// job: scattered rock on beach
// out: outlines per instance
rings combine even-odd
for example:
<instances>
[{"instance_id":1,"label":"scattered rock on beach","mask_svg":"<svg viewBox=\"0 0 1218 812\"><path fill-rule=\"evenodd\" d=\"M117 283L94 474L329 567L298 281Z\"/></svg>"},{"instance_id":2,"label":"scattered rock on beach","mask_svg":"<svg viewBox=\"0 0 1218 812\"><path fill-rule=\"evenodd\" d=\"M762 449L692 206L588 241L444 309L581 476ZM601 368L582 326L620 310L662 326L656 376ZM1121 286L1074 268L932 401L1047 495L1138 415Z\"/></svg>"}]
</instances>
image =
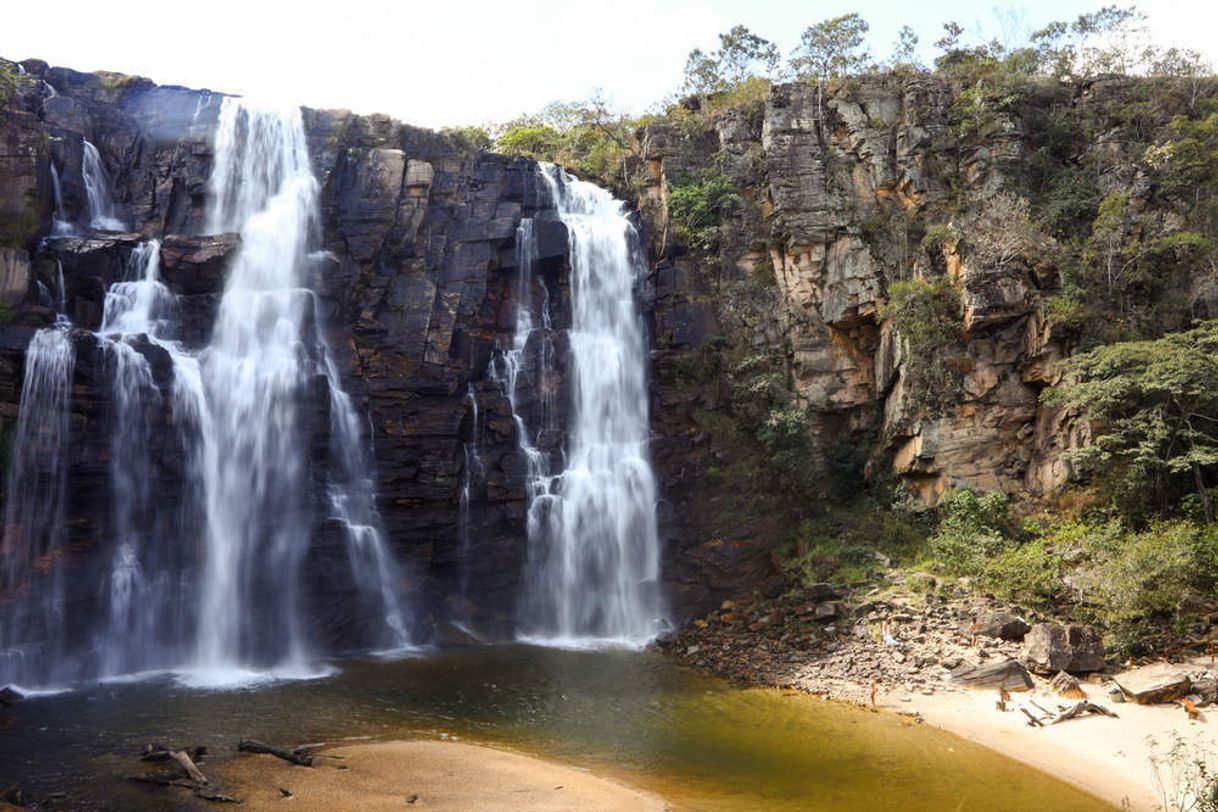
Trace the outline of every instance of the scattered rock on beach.
<instances>
[{"instance_id":1,"label":"scattered rock on beach","mask_svg":"<svg viewBox=\"0 0 1218 812\"><path fill-rule=\"evenodd\" d=\"M1006 612L993 612L981 616L971 623L964 625L968 633L1005 640L1016 641L1023 639L1032 627L1022 618Z\"/></svg>"},{"instance_id":2,"label":"scattered rock on beach","mask_svg":"<svg viewBox=\"0 0 1218 812\"><path fill-rule=\"evenodd\" d=\"M964 667L952 675L953 680L959 684L980 689L1004 689L1010 691L1021 691L1030 690L1033 686L1030 676L1025 668L1015 659L1007 659L970 667Z\"/></svg>"},{"instance_id":3,"label":"scattered rock on beach","mask_svg":"<svg viewBox=\"0 0 1218 812\"><path fill-rule=\"evenodd\" d=\"M1024 638L1023 660L1030 671L1047 675L1062 671L1070 673L1084 673L1104 670L1106 666L1102 641L1097 632L1089 626L1040 623L1033 626Z\"/></svg>"},{"instance_id":4,"label":"scattered rock on beach","mask_svg":"<svg viewBox=\"0 0 1218 812\"><path fill-rule=\"evenodd\" d=\"M1167 663L1158 663L1128 671L1115 677L1115 681L1127 697L1138 704L1152 704L1172 701L1187 695L1191 689L1191 681L1187 673L1180 667Z\"/></svg>"}]
</instances>

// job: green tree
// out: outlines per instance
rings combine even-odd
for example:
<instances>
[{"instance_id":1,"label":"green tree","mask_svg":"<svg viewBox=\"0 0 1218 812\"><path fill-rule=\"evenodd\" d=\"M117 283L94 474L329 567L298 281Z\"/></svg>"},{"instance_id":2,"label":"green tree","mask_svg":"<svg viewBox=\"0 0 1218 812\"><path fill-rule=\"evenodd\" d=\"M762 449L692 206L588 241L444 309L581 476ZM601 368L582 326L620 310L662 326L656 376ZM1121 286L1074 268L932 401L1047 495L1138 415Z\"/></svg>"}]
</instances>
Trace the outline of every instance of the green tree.
<instances>
[{"instance_id":1,"label":"green tree","mask_svg":"<svg viewBox=\"0 0 1218 812\"><path fill-rule=\"evenodd\" d=\"M916 72L922 70L923 66L918 57L918 50L919 38L910 26L904 24L898 32L898 36L890 62L891 68L896 71Z\"/></svg>"},{"instance_id":2,"label":"green tree","mask_svg":"<svg viewBox=\"0 0 1218 812\"><path fill-rule=\"evenodd\" d=\"M863 49L864 37L871 27L857 12L828 19L810 26L802 33L800 43L791 54L790 68L798 79L816 83L818 116L823 119L822 101L824 85L830 80L863 72L871 65L871 55Z\"/></svg>"},{"instance_id":3,"label":"green tree","mask_svg":"<svg viewBox=\"0 0 1218 812\"><path fill-rule=\"evenodd\" d=\"M1207 321L1193 329L1152 340L1115 343L1080 354L1065 362L1069 381L1046 391L1043 397L1047 403L1081 409L1093 419L1093 442L1073 455L1084 470L1098 470L1116 462L1122 463L1127 485L1134 488L1163 482L1177 475L1189 474L1206 520L1213 521L1213 510L1207 488L1206 470L1218 463L1218 321Z\"/></svg>"},{"instance_id":4,"label":"green tree","mask_svg":"<svg viewBox=\"0 0 1218 812\"><path fill-rule=\"evenodd\" d=\"M553 161L555 156L562 136L554 128L539 122L510 124L496 139L496 147L499 152L510 155L516 155L536 160Z\"/></svg>"},{"instance_id":5,"label":"green tree","mask_svg":"<svg viewBox=\"0 0 1218 812\"><path fill-rule=\"evenodd\" d=\"M780 54L776 45L752 32L743 25L736 25L728 32L719 34L719 48L709 53L697 48L693 49L688 56L685 68L683 89L687 93L697 97L705 108L707 99L711 94L732 89L752 77L772 79L777 74L780 63Z\"/></svg>"}]
</instances>

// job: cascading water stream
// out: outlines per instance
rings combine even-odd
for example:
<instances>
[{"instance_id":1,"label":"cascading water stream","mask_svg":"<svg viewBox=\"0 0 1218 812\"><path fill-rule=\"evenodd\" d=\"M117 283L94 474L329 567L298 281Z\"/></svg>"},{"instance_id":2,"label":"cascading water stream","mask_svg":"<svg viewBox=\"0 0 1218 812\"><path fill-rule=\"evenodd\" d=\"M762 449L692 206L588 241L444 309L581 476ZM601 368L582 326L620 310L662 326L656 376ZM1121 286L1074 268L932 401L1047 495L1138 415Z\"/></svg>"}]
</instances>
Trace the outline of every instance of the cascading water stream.
<instances>
[{"instance_id":1,"label":"cascading water stream","mask_svg":"<svg viewBox=\"0 0 1218 812\"><path fill-rule=\"evenodd\" d=\"M320 255L309 253L317 211L317 185L311 173L299 110L263 110L225 98L219 121L209 223L218 231L240 230L242 240L219 307L210 345L193 351L176 339L178 298L159 279L159 241L144 242L131 252L124 276L107 290L97 342L99 367L110 388L109 480L112 486L111 512L97 521L110 535L90 540L87 561L69 553L65 528L71 388L76 339L89 336L60 316L55 327L37 332L29 346L0 547L0 681L42 688L154 670L179 670L187 684L218 685L265 677L317 675L302 566L318 525L339 526L349 563L349 587L341 593L348 624L359 623L360 647L399 651L409 645L408 619L399 595L401 576L386 544L375 502L375 478L359 420L320 330L322 309L310 285ZM122 227L96 217L113 209L96 149L85 150L94 227ZM329 448L322 470L311 438L315 431L327 431ZM62 313L68 301L60 267L54 306ZM317 408L318 385L328 388L326 407Z\"/></svg>"},{"instance_id":2,"label":"cascading water stream","mask_svg":"<svg viewBox=\"0 0 1218 812\"><path fill-rule=\"evenodd\" d=\"M228 679L232 672L252 667L290 674L308 674L313 651L301 621L300 580L311 531L308 445L308 386L319 373L329 385L331 440L339 462L328 483L331 506L345 529L355 587L379 603L385 647L400 647L409 642L397 592L396 571L380 531L369 464L360 440L359 422L343 389L318 326L316 296L307 284L314 260L308 249L316 227L318 186L311 170L299 109L262 109L226 97L221 108L215 148L216 160L209 184L212 201L208 222L210 232L241 231L241 246L227 281L211 341L202 358L202 379L211 407L212 442L203 465L208 533L196 660L205 680Z\"/></svg>"},{"instance_id":3,"label":"cascading water stream","mask_svg":"<svg viewBox=\"0 0 1218 812\"><path fill-rule=\"evenodd\" d=\"M54 209L51 237L60 237L71 236L75 234L75 229L67 218L62 197L62 190L60 177L54 161L50 161L50 171L52 183Z\"/></svg>"},{"instance_id":4,"label":"cascading water stream","mask_svg":"<svg viewBox=\"0 0 1218 812\"><path fill-rule=\"evenodd\" d=\"M88 140L84 140L82 147L82 178L84 183L90 216L89 225L95 229L107 231L121 231L125 229L124 223L117 217L117 210L111 194L107 177L97 147Z\"/></svg>"},{"instance_id":5,"label":"cascading water stream","mask_svg":"<svg viewBox=\"0 0 1218 812\"><path fill-rule=\"evenodd\" d=\"M41 330L34 335L27 350L19 413L7 482L3 541L0 545L0 594L8 596L8 605L0 615L0 682L37 686L76 678L78 668L64 654L65 616L63 575L57 561L65 554L65 504L68 465L69 409L76 350L70 334L71 324L62 319L53 327ZM36 578L39 571L50 573L47 578Z\"/></svg>"},{"instance_id":6,"label":"cascading water stream","mask_svg":"<svg viewBox=\"0 0 1218 812\"><path fill-rule=\"evenodd\" d=\"M183 576L194 561L187 545L175 545L174 504L162 504L153 492L154 466L150 427L168 399L180 441L188 452L197 441L207 407L201 389L188 383L198 376L198 361L168 337L176 312L176 297L159 279L160 242L155 240L142 243L130 254L124 279L107 290L99 339L107 357L115 417L112 421L110 474L113 492L114 547L105 592L107 608L106 623L97 637L101 677L176 666L185 652L184 642L195 622L190 589ZM174 383L166 393L157 385L149 358L134 345L142 341L169 357ZM189 505L191 486L182 487L181 505Z\"/></svg>"},{"instance_id":7,"label":"cascading water stream","mask_svg":"<svg viewBox=\"0 0 1218 812\"><path fill-rule=\"evenodd\" d=\"M530 284L536 259L533 222L523 220L518 233L521 281L517 303L517 328L512 350L503 354L504 384L520 427L521 446L528 463L529 493L527 590L522 609L522 637L555 645L645 644L666 625L659 586L660 552L655 516L656 486L648 458L647 344L644 325L634 295L641 268L636 235L621 206L607 191L576 179L548 164L540 172L570 239L572 323L569 336L572 405L564 468L555 472L549 456L538 449L517 407L519 375L533 331ZM552 353L542 353L541 364L553 364Z\"/></svg>"}]
</instances>

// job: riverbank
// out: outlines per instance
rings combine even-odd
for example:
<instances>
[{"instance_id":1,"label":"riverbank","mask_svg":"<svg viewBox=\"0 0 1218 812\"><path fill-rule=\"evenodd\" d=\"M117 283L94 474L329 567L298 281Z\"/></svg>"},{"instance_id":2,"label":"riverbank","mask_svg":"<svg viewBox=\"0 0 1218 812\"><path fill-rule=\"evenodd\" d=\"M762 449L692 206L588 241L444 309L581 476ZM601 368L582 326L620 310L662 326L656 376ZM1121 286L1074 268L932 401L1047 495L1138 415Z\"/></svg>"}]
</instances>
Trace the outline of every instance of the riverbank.
<instances>
[{"instance_id":1,"label":"riverbank","mask_svg":"<svg viewBox=\"0 0 1218 812\"><path fill-rule=\"evenodd\" d=\"M241 755L223 764L216 773L220 781L242 800L244 810L281 810L288 799L294 812L371 812L412 808L477 812L507 809L540 812L574 809L614 812L658 812L666 808L664 802L656 796L570 766L538 758L462 742L418 740L365 743L319 750L313 768L296 767L269 755Z\"/></svg>"},{"instance_id":2,"label":"riverbank","mask_svg":"<svg viewBox=\"0 0 1218 812\"><path fill-rule=\"evenodd\" d=\"M1090 675L1079 683L1080 697L1062 698L1046 678L1030 675L1031 691L1013 692L1004 712L997 709L998 692L964 687L955 676L964 671L1020 658L1021 643L975 632L977 620L1013 609L988 599L890 587L856 598L820 585L798 596L766 597L756 592L725 603L719 610L692 623L663 647L680 661L747 685L797 690L864 707L874 708L901 713L989 748L1063 780L1118 806L1127 803L1134 811L1162 809L1162 792L1176 792L1183 779L1170 777L1166 764L1157 772L1167 786L1158 786L1151 758L1166 759L1172 742L1186 742L1177 770L1196 757L1208 757L1212 769L1218 754L1218 736L1207 722L1212 705L1191 721L1178 703L1142 706L1112 701L1112 673ZM1044 720L1082 698L1115 712L1117 718L1089 715L1055 724L1033 727L1024 711ZM1180 663L1187 670L1213 678L1215 667L1207 657ZM892 638L886 645L882 636L886 629Z\"/></svg>"}]
</instances>

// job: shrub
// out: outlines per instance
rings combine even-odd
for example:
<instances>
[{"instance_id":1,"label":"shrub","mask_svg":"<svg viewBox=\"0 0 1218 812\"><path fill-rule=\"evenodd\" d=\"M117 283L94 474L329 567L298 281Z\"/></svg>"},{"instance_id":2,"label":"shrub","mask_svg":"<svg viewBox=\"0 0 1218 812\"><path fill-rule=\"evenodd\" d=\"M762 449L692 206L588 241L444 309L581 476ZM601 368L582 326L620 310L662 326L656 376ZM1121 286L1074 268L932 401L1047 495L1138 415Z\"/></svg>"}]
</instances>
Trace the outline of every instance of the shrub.
<instances>
[{"instance_id":1,"label":"shrub","mask_svg":"<svg viewBox=\"0 0 1218 812\"><path fill-rule=\"evenodd\" d=\"M720 224L723 217L739 199L734 189L721 171L714 169L686 177L671 186L668 192L668 211L692 251L704 261L717 255L719 250Z\"/></svg>"},{"instance_id":2,"label":"shrub","mask_svg":"<svg viewBox=\"0 0 1218 812\"><path fill-rule=\"evenodd\" d=\"M960 576L976 576L982 572L988 560L1004 550L1009 544L1005 534L1010 529L1009 502L1004 494L993 492L980 495L968 489L960 489L947 494L939 508L939 523L937 531L929 540L929 551L934 561L950 574Z\"/></svg>"},{"instance_id":3,"label":"shrub","mask_svg":"<svg viewBox=\"0 0 1218 812\"><path fill-rule=\"evenodd\" d=\"M560 135L554 128L541 124L524 124L506 129L496 141L496 148L502 153L546 161L553 160L560 144Z\"/></svg>"}]
</instances>

